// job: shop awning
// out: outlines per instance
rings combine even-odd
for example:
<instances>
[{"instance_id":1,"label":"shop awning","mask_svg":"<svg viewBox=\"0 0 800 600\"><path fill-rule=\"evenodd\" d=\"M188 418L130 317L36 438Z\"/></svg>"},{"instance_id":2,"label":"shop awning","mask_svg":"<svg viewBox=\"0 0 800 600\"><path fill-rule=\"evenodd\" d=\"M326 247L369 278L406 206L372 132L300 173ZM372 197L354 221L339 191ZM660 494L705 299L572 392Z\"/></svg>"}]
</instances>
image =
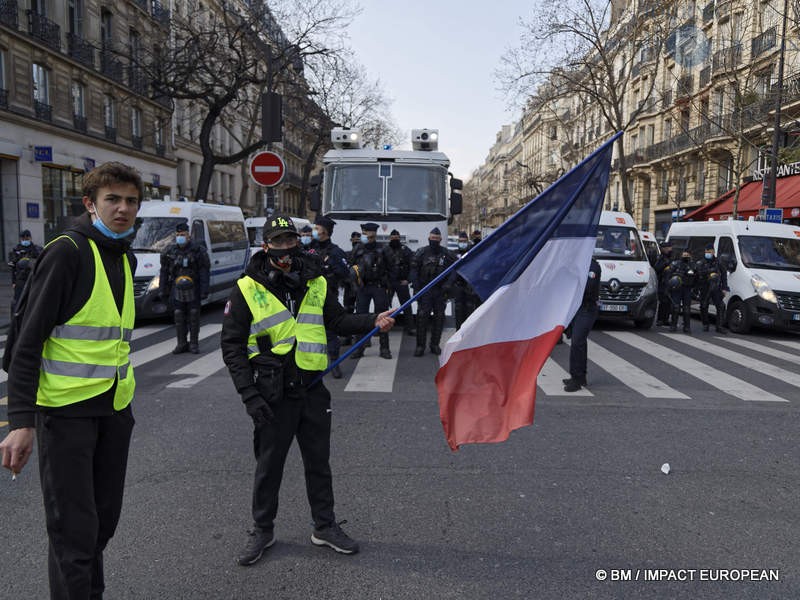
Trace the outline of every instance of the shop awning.
<instances>
[{"instance_id":1,"label":"shop awning","mask_svg":"<svg viewBox=\"0 0 800 600\"><path fill-rule=\"evenodd\" d=\"M784 218L796 218L800 213L800 174L777 178L776 201L776 208L784 208ZM685 215L682 220L704 221L710 218L716 220L725 219L733 214L733 204L736 190L730 190L715 200ZM745 219L751 216L757 216L761 205L763 181L752 181L740 187L740 192L737 210L737 214Z\"/></svg>"}]
</instances>

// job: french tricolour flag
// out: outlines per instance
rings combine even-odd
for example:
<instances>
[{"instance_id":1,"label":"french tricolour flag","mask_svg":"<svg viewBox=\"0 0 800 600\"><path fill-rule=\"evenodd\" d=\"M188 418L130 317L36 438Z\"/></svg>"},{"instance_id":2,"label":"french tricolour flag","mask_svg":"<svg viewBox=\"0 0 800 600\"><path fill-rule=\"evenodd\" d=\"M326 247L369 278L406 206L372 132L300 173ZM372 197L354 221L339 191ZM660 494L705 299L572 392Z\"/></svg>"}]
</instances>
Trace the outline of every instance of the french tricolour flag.
<instances>
[{"instance_id":1,"label":"french tricolour flag","mask_svg":"<svg viewBox=\"0 0 800 600\"><path fill-rule=\"evenodd\" d=\"M436 377L441 419L449 446L456 451L461 444L505 441L513 429L532 424L538 373L581 303L608 181L613 144L619 133L586 159L531 201L453 266L484 301L445 345Z\"/></svg>"}]
</instances>

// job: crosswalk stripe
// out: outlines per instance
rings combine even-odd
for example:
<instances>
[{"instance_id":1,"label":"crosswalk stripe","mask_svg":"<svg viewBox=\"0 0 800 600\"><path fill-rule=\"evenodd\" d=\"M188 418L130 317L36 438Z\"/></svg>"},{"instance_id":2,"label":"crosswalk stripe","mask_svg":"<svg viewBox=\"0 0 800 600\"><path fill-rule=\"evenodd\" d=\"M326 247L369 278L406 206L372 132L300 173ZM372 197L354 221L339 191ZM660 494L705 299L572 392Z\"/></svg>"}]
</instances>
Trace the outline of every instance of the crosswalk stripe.
<instances>
[{"instance_id":1,"label":"crosswalk stripe","mask_svg":"<svg viewBox=\"0 0 800 600\"><path fill-rule=\"evenodd\" d=\"M769 340L770 342L786 346L792 348L796 350L800 350L800 342L791 341L785 340Z\"/></svg>"},{"instance_id":2,"label":"crosswalk stripe","mask_svg":"<svg viewBox=\"0 0 800 600\"><path fill-rule=\"evenodd\" d=\"M800 354L786 352L757 343L752 341L737 337L724 337L720 336L718 339L759 352L784 360L788 362L792 362L796 364L800 364ZM798 349L800 349L800 344L798 344Z\"/></svg>"},{"instance_id":3,"label":"crosswalk stripe","mask_svg":"<svg viewBox=\"0 0 800 600\"><path fill-rule=\"evenodd\" d=\"M170 388L187 388L192 387L210 376L225 366L222 357L221 349L218 349L195 360L171 373L173 375L192 375L190 377L171 382L166 386Z\"/></svg>"},{"instance_id":4,"label":"crosswalk stripe","mask_svg":"<svg viewBox=\"0 0 800 600\"><path fill-rule=\"evenodd\" d=\"M402 340L402 331L391 331L389 335L389 342L392 359L383 359L378 356L377 339L373 341L373 346L366 351L371 353L358 359L358 363L345 388L345 392L392 392L399 356L400 344Z\"/></svg>"},{"instance_id":5,"label":"crosswalk stripe","mask_svg":"<svg viewBox=\"0 0 800 600\"><path fill-rule=\"evenodd\" d=\"M6 397L4 397L0 398L0 406L4 406L7 405L8 401L7 395Z\"/></svg>"},{"instance_id":6,"label":"crosswalk stripe","mask_svg":"<svg viewBox=\"0 0 800 600\"><path fill-rule=\"evenodd\" d=\"M7 336L6 334L2 334L1 336L0 334L0 343L5 342L7 338Z\"/></svg>"},{"instance_id":7,"label":"crosswalk stripe","mask_svg":"<svg viewBox=\"0 0 800 600\"><path fill-rule=\"evenodd\" d=\"M175 326L171 324L167 325L150 325L138 327L135 328L132 334L132 340L140 339L152 334L162 331L168 328L171 329Z\"/></svg>"},{"instance_id":8,"label":"crosswalk stripe","mask_svg":"<svg viewBox=\"0 0 800 600\"><path fill-rule=\"evenodd\" d=\"M608 350L590 339L588 352L591 362L595 364L626 385L647 398L663 398L690 399L687 395L670 387L658 379Z\"/></svg>"},{"instance_id":9,"label":"crosswalk stripe","mask_svg":"<svg viewBox=\"0 0 800 600\"><path fill-rule=\"evenodd\" d=\"M663 333L661 334L685 343L693 347L753 370L770 376L790 384L796 387L800 387L800 374L779 367L773 364L763 361L754 358L709 342L699 339L693 339L687 340L687 336L675 333L669 334Z\"/></svg>"},{"instance_id":10,"label":"crosswalk stripe","mask_svg":"<svg viewBox=\"0 0 800 600\"><path fill-rule=\"evenodd\" d=\"M702 362L686 356L677 351L648 340L646 348L647 354L667 363L673 367L689 376L693 373L703 373L702 381L728 394L745 401L789 402L728 373L716 369ZM621 331L606 331L604 333L634 347L641 351L644 340L636 333ZM687 336L680 336L687 338L686 342L694 345L697 339Z\"/></svg>"},{"instance_id":11,"label":"crosswalk stripe","mask_svg":"<svg viewBox=\"0 0 800 600\"><path fill-rule=\"evenodd\" d=\"M581 388L575 392L570 393L563 390L564 385L562 380L571 376L568 372L561 368L557 362L550 357L543 366L537 378L537 385L547 396L595 396L592 392L585 388Z\"/></svg>"},{"instance_id":12,"label":"crosswalk stripe","mask_svg":"<svg viewBox=\"0 0 800 600\"><path fill-rule=\"evenodd\" d=\"M0 384L1 384L7 381L7 377L8 377L7 373L3 370L0 370Z\"/></svg>"},{"instance_id":13,"label":"crosswalk stripe","mask_svg":"<svg viewBox=\"0 0 800 600\"><path fill-rule=\"evenodd\" d=\"M177 340L171 339L148 347L130 354L130 358L131 364L135 367L139 367L147 363L158 359L171 352ZM204 325L200 328L199 335L199 339L201 340L221 332L222 323L213 323Z\"/></svg>"},{"instance_id":14,"label":"crosswalk stripe","mask_svg":"<svg viewBox=\"0 0 800 600\"><path fill-rule=\"evenodd\" d=\"M4 427L8 425L8 422L6 421L0 421L0 427Z\"/></svg>"}]
</instances>

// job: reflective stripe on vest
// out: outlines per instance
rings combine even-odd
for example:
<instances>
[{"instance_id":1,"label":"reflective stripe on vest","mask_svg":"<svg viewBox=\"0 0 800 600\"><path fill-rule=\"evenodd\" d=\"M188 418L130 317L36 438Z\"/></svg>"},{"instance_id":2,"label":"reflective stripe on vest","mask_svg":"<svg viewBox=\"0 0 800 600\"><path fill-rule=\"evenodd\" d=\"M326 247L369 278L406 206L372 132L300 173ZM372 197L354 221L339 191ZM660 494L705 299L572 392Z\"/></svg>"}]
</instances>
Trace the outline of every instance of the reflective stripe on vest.
<instances>
[{"instance_id":1,"label":"reflective stripe on vest","mask_svg":"<svg viewBox=\"0 0 800 600\"><path fill-rule=\"evenodd\" d=\"M135 387L133 369L129 361L130 345L135 317L132 274L127 256L123 255L124 277L124 292L122 314L120 315L96 243L89 239L94 265L94 284L89 298L76 314L64 324L54 327L43 347L36 404L49 407L59 407L90 399L110 389L116 380L117 384L114 395L114 409L118 411L126 407L132 399Z\"/></svg>"},{"instance_id":2,"label":"reflective stripe on vest","mask_svg":"<svg viewBox=\"0 0 800 600\"><path fill-rule=\"evenodd\" d=\"M252 314L252 320L247 346L249 359L259 355L258 338L268 336L273 354L280 355L287 355L296 344L295 359L297 366L305 370L314 371L324 370L327 366L327 340L324 327L323 307L327 290L326 280L321 276L307 282L307 291L300 305L296 320L279 299L262 285L248 276L236 281Z\"/></svg>"}]
</instances>

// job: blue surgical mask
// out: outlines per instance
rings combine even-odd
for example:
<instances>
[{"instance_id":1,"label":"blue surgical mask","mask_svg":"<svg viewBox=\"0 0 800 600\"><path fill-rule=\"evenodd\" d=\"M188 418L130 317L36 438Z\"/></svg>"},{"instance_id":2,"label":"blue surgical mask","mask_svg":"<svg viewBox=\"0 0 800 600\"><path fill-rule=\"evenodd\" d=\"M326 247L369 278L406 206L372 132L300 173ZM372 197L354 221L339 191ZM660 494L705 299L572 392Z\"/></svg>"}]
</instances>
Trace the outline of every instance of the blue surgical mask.
<instances>
[{"instance_id":1,"label":"blue surgical mask","mask_svg":"<svg viewBox=\"0 0 800 600\"><path fill-rule=\"evenodd\" d=\"M468 245L468 243L466 242L459 242L458 244L458 248L462 250L463 250L467 249Z\"/></svg>"},{"instance_id":2,"label":"blue surgical mask","mask_svg":"<svg viewBox=\"0 0 800 600\"><path fill-rule=\"evenodd\" d=\"M312 236L314 240L319 240L319 233L317 229L313 229L312 232Z\"/></svg>"},{"instance_id":3,"label":"blue surgical mask","mask_svg":"<svg viewBox=\"0 0 800 600\"><path fill-rule=\"evenodd\" d=\"M713 256L713 254L711 253L705 253L704 256L707 259L711 259Z\"/></svg>"},{"instance_id":4,"label":"blue surgical mask","mask_svg":"<svg viewBox=\"0 0 800 600\"><path fill-rule=\"evenodd\" d=\"M95 219L92 225L105 236L112 239L124 239L134 233L134 227L132 227L128 230L122 233L117 233L108 228L102 221L95 206Z\"/></svg>"},{"instance_id":5,"label":"blue surgical mask","mask_svg":"<svg viewBox=\"0 0 800 600\"><path fill-rule=\"evenodd\" d=\"M182 235L177 235L176 238L176 243L179 245L184 245L188 242L186 236Z\"/></svg>"},{"instance_id":6,"label":"blue surgical mask","mask_svg":"<svg viewBox=\"0 0 800 600\"><path fill-rule=\"evenodd\" d=\"M311 243L312 239L310 236L304 235L305 236L301 236L300 240L303 245L308 245Z\"/></svg>"},{"instance_id":7,"label":"blue surgical mask","mask_svg":"<svg viewBox=\"0 0 800 600\"><path fill-rule=\"evenodd\" d=\"M26 247L31 245L31 240L21 240L21 245Z\"/></svg>"}]
</instances>

